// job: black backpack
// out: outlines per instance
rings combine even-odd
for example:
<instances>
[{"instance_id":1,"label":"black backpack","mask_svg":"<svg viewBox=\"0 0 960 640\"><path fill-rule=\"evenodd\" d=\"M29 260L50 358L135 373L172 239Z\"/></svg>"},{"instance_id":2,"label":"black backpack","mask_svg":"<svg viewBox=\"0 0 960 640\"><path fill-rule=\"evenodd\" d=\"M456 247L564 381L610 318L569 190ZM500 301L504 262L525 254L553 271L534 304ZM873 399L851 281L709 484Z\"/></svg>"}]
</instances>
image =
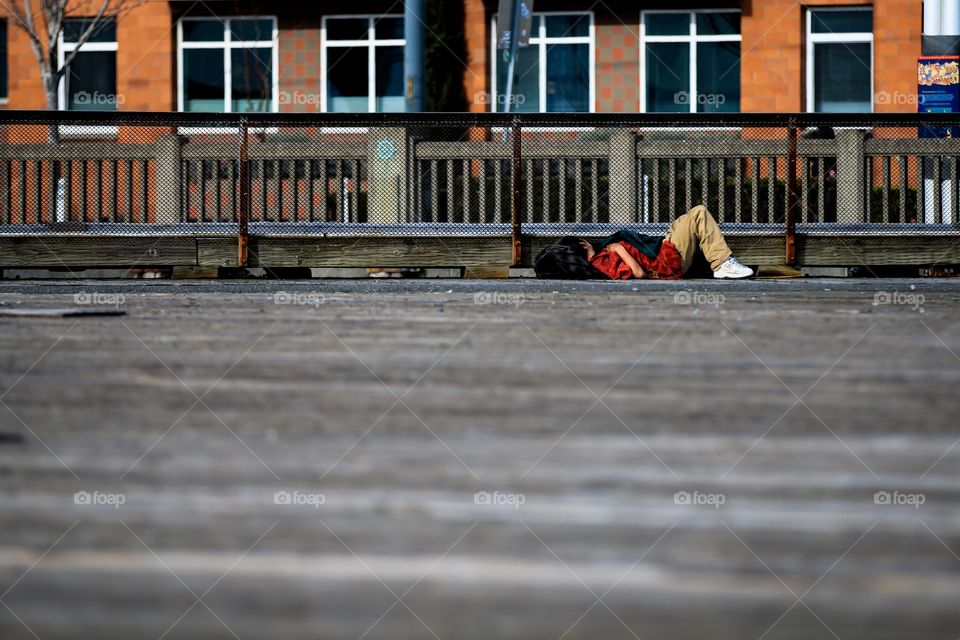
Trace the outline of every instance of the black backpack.
<instances>
[{"instance_id":1,"label":"black backpack","mask_svg":"<svg viewBox=\"0 0 960 640\"><path fill-rule=\"evenodd\" d=\"M538 278L551 279L608 279L607 276L591 265L587 260L580 256L569 246L560 244L548 246L537 255L534 261L534 269Z\"/></svg>"}]
</instances>

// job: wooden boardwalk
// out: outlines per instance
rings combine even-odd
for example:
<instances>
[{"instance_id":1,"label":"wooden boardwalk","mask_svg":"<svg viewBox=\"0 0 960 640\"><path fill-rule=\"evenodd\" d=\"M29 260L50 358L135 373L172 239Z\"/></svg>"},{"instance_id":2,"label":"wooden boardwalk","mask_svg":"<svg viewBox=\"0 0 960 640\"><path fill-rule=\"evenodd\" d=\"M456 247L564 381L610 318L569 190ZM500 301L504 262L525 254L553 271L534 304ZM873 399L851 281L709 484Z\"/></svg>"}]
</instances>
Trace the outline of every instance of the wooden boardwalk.
<instances>
[{"instance_id":1,"label":"wooden boardwalk","mask_svg":"<svg viewBox=\"0 0 960 640\"><path fill-rule=\"evenodd\" d=\"M570 285L377 283L383 291L334 283L223 286L224 293L142 284L87 289L94 303L121 305L126 317L0 319L0 639L312 638L567 639L785 639L956 640L960 635L960 283L928 289L878 280L862 291L772 283L743 290L711 283ZM0 283L2 305L61 307L74 302L71 286L26 288Z\"/></svg>"}]
</instances>

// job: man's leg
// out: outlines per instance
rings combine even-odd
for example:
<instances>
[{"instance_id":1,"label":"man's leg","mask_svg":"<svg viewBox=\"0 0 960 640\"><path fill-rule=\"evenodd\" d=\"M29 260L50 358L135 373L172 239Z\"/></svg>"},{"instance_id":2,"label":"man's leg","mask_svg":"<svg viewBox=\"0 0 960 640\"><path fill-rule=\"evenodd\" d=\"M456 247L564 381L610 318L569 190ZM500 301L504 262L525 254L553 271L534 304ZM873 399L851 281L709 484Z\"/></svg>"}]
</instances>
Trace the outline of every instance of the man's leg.
<instances>
[{"instance_id":1,"label":"man's leg","mask_svg":"<svg viewBox=\"0 0 960 640\"><path fill-rule=\"evenodd\" d=\"M692 264L697 250L701 250L710 264L712 270L716 271L733 254L725 241L717 223L705 206L698 205L674 220L664 238L674 244L681 256L683 273L687 272Z\"/></svg>"}]
</instances>

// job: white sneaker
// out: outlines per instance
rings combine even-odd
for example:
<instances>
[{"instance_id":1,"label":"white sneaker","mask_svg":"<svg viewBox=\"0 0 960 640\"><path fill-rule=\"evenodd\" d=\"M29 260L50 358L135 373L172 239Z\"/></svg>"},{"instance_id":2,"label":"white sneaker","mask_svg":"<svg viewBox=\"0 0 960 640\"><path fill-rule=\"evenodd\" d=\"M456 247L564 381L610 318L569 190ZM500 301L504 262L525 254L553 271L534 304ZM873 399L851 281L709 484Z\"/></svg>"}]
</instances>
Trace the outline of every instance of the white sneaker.
<instances>
[{"instance_id":1,"label":"white sneaker","mask_svg":"<svg viewBox=\"0 0 960 640\"><path fill-rule=\"evenodd\" d=\"M735 257L731 256L716 270L713 273L713 277L717 279L725 278L732 279L737 279L746 278L754 275L754 271L750 268L739 263Z\"/></svg>"}]
</instances>

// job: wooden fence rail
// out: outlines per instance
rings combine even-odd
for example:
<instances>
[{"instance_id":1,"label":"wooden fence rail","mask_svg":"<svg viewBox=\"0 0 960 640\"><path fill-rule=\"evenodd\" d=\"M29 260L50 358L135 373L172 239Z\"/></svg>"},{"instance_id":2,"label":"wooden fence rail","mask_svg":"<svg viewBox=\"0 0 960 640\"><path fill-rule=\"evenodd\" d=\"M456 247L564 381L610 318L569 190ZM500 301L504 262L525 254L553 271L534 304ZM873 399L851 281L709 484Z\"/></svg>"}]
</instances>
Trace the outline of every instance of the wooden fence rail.
<instances>
[{"instance_id":1,"label":"wooden fence rail","mask_svg":"<svg viewBox=\"0 0 960 640\"><path fill-rule=\"evenodd\" d=\"M784 129L649 130L621 128L572 132L562 136L532 130L521 137L519 220L524 223L666 223L696 203L706 203L721 222L783 226L787 208L788 143ZM251 137L248 154L250 221L275 223L510 223L512 218L513 144L499 139L444 141L424 139L420 132L385 126L347 135L318 131L296 136L262 133ZM237 223L239 202L239 144L228 134L213 140L167 134L150 144L113 142L0 144L0 225L55 225L59 223L176 224ZM896 137L860 129L836 129L800 137L797 146L798 223L960 225L960 141L916 138L916 129Z\"/></svg>"}]
</instances>

